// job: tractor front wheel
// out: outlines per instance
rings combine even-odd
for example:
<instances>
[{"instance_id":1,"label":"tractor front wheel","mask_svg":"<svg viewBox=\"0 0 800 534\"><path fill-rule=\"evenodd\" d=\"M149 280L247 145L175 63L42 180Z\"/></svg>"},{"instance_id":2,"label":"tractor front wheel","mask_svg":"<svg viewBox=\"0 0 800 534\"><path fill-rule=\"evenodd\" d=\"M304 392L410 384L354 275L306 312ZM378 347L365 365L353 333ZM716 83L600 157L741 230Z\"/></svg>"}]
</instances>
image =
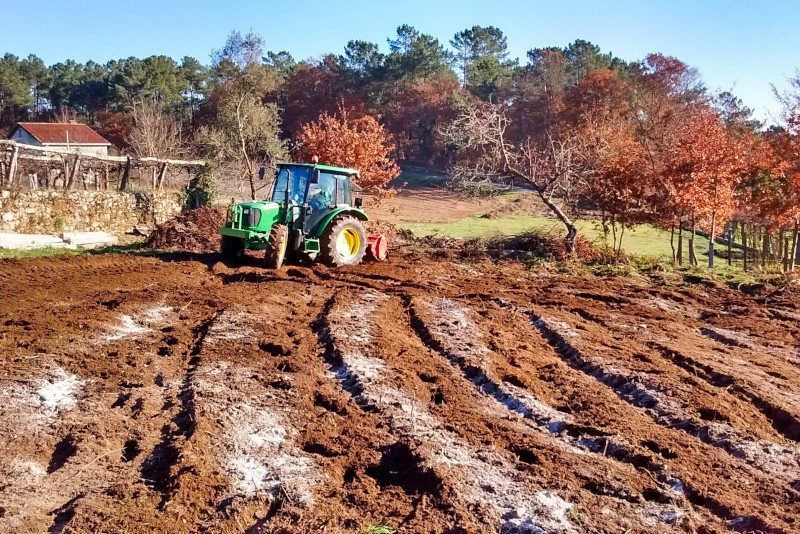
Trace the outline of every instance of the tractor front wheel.
<instances>
[{"instance_id":1,"label":"tractor front wheel","mask_svg":"<svg viewBox=\"0 0 800 534\"><path fill-rule=\"evenodd\" d=\"M267 268L278 269L283 265L288 247L289 235L288 229L286 225L278 224L274 224L270 232L268 241L269 245L265 251L264 263Z\"/></svg>"},{"instance_id":2,"label":"tractor front wheel","mask_svg":"<svg viewBox=\"0 0 800 534\"><path fill-rule=\"evenodd\" d=\"M342 216L334 219L324 231L321 241L321 250L320 255L323 262L328 265L332 266L355 265L360 263L365 255L367 244L366 233L362 224L359 220L351 216Z\"/></svg>"},{"instance_id":3,"label":"tractor front wheel","mask_svg":"<svg viewBox=\"0 0 800 534\"><path fill-rule=\"evenodd\" d=\"M222 236L220 244L220 252L224 260L234 262L240 262L244 255L244 241L238 238L230 236Z\"/></svg>"}]
</instances>

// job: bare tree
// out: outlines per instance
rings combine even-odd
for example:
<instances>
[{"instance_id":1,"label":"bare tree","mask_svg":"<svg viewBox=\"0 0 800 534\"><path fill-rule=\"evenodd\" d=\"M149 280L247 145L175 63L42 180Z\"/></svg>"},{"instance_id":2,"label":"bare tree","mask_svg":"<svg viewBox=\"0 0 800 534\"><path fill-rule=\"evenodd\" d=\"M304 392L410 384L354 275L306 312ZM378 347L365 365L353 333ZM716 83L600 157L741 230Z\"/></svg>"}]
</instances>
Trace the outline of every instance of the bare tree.
<instances>
[{"instance_id":1,"label":"bare tree","mask_svg":"<svg viewBox=\"0 0 800 534\"><path fill-rule=\"evenodd\" d=\"M526 138L517 144L511 140L508 132L510 123L503 104L469 102L462 105L458 117L439 131L447 142L458 147L462 153L459 161L448 171L453 180L469 180L485 187L485 180L500 181L519 179L530 185L548 208L566 227L565 247L568 253L574 252L577 228L564 209L556 203L555 198L568 198L585 169L580 157L581 153L577 138L573 136L559 136L549 130L542 139Z\"/></svg>"},{"instance_id":2,"label":"bare tree","mask_svg":"<svg viewBox=\"0 0 800 534\"><path fill-rule=\"evenodd\" d=\"M188 150L183 135L183 130L181 122L165 114L158 105L143 101L134 101L131 110L133 121L133 125L127 137L127 141L137 156L165 159L180 159L187 155ZM166 172L166 163L162 165L156 176L157 169L153 167L153 186L158 189L162 188Z\"/></svg>"},{"instance_id":3,"label":"bare tree","mask_svg":"<svg viewBox=\"0 0 800 534\"><path fill-rule=\"evenodd\" d=\"M264 103L261 96L277 83L274 73L269 69L261 65L251 64L227 83L225 94L217 103L217 115L214 125L201 127L197 134L198 144L205 153L219 162L233 163L239 175L247 180L250 190L251 198L256 199L257 192L256 181L260 165L264 163L270 164L287 157L286 143L279 136L280 117L277 106L273 103Z\"/></svg>"}]
</instances>

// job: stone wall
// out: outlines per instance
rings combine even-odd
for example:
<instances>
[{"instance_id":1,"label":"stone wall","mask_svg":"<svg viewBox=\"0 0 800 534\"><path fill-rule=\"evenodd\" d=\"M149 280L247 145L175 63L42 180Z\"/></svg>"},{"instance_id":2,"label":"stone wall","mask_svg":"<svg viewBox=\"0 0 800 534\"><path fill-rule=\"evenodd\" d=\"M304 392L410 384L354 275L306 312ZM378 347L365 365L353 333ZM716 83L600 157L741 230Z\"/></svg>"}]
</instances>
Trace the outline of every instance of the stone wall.
<instances>
[{"instance_id":1,"label":"stone wall","mask_svg":"<svg viewBox=\"0 0 800 534\"><path fill-rule=\"evenodd\" d=\"M105 191L14 191L2 190L0 194L0 232L27 233L41 233L50 234L75 231L105 231L118 234L128 232L136 225L153 226L177 215L183 207L183 199L181 193L171 192L125 193Z\"/></svg>"}]
</instances>

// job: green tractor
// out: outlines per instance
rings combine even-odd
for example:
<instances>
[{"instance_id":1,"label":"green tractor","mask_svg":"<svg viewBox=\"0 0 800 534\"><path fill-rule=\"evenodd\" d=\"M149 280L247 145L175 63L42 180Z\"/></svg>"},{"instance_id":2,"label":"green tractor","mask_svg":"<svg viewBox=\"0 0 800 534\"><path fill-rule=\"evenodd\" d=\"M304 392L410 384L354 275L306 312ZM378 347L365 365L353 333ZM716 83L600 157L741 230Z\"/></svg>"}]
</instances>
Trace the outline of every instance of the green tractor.
<instances>
[{"instance_id":1,"label":"green tractor","mask_svg":"<svg viewBox=\"0 0 800 534\"><path fill-rule=\"evenodd\" d=\"M387 242L384 236L368 236L362 223L369 218L361 208L362 200L359 196L352 202L350 191L357 188L350 178L360 176L357 170L316 164L280 163L269 200L240 203L228 209L225 225L218 230L222 236L220 249L224 259L231 261L241 260L245 249L264 250L264 266L278 269L287 257L318 259L331 266L356 265L368 254L372 259L383 260L387 254Z\"/></svg>"}]
</instances>

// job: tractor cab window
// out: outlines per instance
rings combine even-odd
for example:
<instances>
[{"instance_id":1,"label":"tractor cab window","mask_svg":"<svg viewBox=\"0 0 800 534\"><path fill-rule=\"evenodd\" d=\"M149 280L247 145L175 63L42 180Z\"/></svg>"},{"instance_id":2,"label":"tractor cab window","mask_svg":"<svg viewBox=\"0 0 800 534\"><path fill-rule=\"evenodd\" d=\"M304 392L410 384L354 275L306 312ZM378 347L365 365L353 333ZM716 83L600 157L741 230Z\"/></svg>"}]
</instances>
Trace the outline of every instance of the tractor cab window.
<instances>
[{"instance_id":1,"label":"tractor cab window","mask_svg":"<svg viewBox=\"0 0 800 534\"><path fill-rule=\"evenodd\" d=\"M337 195L336 200L337 204L351 204L351 198L348 178L345 176L339 176L337 182Z\"/></svg>"},{"instance_id":2,"label":"tractor cab window","mask_svg":"<svg viewBox=\"0 0 800 534\"><path fill-rule=\"evenodd\" d=\"M307 202L307 212L305 224L308 231L316 227L320 220L329 213L331 208L335 207L337 200L336 196L337 190L337 181L343 177L327 172L319 172L317 183L311 183L309 187Z\"/></svg>"},{"instance_id":3,"label":"tractor cab window","mask_svg":"<svg viewBox=\"0 0 800 534\"><path fill-rule=\"evenodd\" d=\"M310 170L309 168L299 167L284 167L279 172L276 178L272 196L272 201L279 202L283 202L286 197L287 184L289 185L290 201L298 205L303 204L305 196Z\"/></svg>"}]
</instances>

